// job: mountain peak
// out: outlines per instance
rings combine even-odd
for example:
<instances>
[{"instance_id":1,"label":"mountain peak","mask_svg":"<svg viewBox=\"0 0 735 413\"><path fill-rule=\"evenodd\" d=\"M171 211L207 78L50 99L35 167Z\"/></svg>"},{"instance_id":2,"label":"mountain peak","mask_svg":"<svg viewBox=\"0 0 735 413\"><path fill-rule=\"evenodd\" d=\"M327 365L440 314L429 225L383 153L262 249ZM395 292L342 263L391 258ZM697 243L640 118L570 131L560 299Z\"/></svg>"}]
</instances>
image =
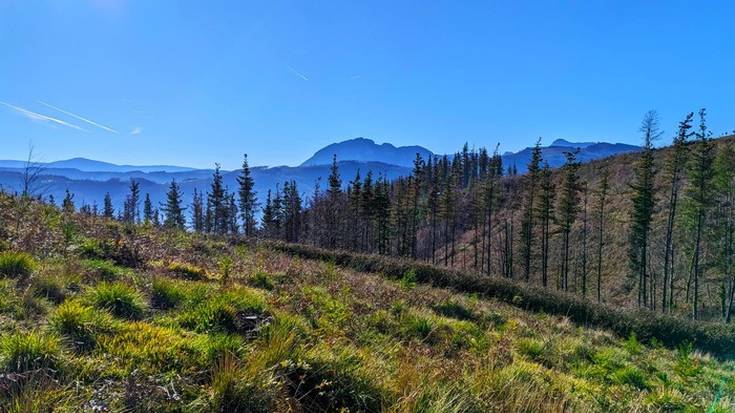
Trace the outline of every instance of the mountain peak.
<instances>
[{"instance_id":1,"label":"mountain peak","mask_svg":"<svg viewBox=\"0 0 735 413\"><path fill-rule=\"evenodd\" d=\"M390 143L377 144L373 139L359 137L328 145L318 151L311 157L302 163L301 166L311 166L328 164L332 162L332 158L336 155L338 161L381 162L387 164L410 167L418 152L426 160L434 154L427 149L420 146L403 146L397 147Z\"/></svg>"}]
</instances>

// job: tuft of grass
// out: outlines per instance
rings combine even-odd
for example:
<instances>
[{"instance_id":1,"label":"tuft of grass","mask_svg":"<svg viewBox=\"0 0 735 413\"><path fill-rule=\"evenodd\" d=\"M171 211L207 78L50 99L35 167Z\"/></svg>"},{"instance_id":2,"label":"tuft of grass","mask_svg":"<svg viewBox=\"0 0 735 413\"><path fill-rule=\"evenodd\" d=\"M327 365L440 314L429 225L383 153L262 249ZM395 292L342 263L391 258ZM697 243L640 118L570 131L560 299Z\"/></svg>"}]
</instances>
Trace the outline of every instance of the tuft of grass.
<instances>
[{"instance_id":1,"label":"tuft of grass","mask_svg":"<svg viewBox=\"0 0 735 413\"><path fill-rule=\"evenodd\" d=\"M180 307L185 303L196 303L205 300L208 290L206 286L200 284L163 278L157 278L153 280L151 288L151 303L153 307L164 310Z\"/></svg>"},{"instance_id":2,"label":"tuft of grass","mask_svg":"<svg viewBox=\"0 0 735 413\"><path fill-rule=\"evenodd\" d=\"M103 282L90 289L87 293L87 299L94 307L107 310L116 317L136 320L142 318L145 308L145 304L143 298L136 290L131 287L121 283L109 283Z\"/></svg>"},{"instance_id":3,"label":"tuft of grass","mask_svg":"<svg viewBox=\"0 0 735 413\"><path fill-rule=\"evenodd\" d=\"M0 277L13 278L28 278L37 266L35 259L28 253L17 251L4 251L0 253Z\"/></svg>"},{"instance_id":4,"label":"tuft of grass","mask_svg":"<svg viewBox=\"0 0 735 413\"><path fill-rule=\"evenodd\" d=\"M28 333L16 333L8 335L0 339L0 370L7 372L22 373L27 371L45 368L54 369L59 367L61 353L61 349L59 341L55 336L47 335L36 332L30 332Z\"/></svg>"},{"instance_id":5,"label":"tuft of grass","mask_svg":"<svg viewBox=\"0 0 735 413\"><path fill-rule=\"evenodd\" d=\"M409 313L404 315L401 319L402 330L405 336L409 337L417 338L421 340L427 340L436 328L435 322L428 317L418 314L413 314Z\"/></svg>"},{"instance_id":6,"label":"tuft of grass","mask_svg":"<svg viewBox=\"0 0 735 413\"><path fill-rule=\"evenodd\" d=\"M86 259L82 261L83 265L87 271L94 279L104 281L115 281L130 275L130 270L116 265L113 261L95 258L93 259Z\"/></svg>"},{"instance_id":7,"label":"tuft of grass","mask_svg":"<svg viewBox=\"0 0 735 413\"><path fill-rule=\"evenodd\" d=\"M274 283L269 274L262 271L257 271L252 277L250 282L254 287L267 290L272 290L274 287Z\"/></svg>"},{"instance_id":8,"label":"tuft of grass","mask_svg":"<svg viewBox=\"0 0 735 413\"><path fill-rule=\"evenodd\" d=\"M265 298L255 290L243 287L235 287L213 296L183 311L178 317L180 324L186 328L199 332L218 333L249 333L259 327L258 323L262 322L266 309Z\"/></svg>"},{"instance_id":9,"label":"tuft of grass","mask_svg":"<svg viewBox=\"0 0 735 413\"><path fill-rule=\"evenodd\" d=\"M66 297L66 289L62 281L58 277L51 275L43 275L34 277L31 281L31 288L34 296L47 299L57 304L62 302Z\"/></svg>"},{"instance_id":10,"label":"tuft of grass","mask_svg":"<svg viewBox=\"0 0 735 413\"><path fill-rule=\"evenodd\" d=\"M648 386L645 375L641 370L633 366L627 366L613 372L610 376L611 381L616 384L629 385L641 390L647 390Z\"/></svg>"},{"instance_id":11,"label":"tuft of grass","mask_svg":"<svg viewBox=\"0 0 735 413\"><path fill-rule=\"evenodd\" d=\"M412 289L416 287L417 283L416 271L414 269L410 269L405 271L399 280L399 284L402 288L407 289Z\"/></svg>"},{"instance_id":12,"label":"tuft of grass","mask_svg":"<svg viewBox=\"0 0 735 413\"><path fill-rule=\"evenodd\" d=\"M277 392L277 387L267 371L254 375L248 370L243 368L235 357L230 354L225 354L216 365L212 374L211 393L209 411L240 413L265 413L274 411Z\"/></svg>"},{"instance_id":13,"label":"tuft of grass","mask_svg":"<svg viewBox=\"0 0 735 413\"><path fill-rule=\"evenodd\" d=\"M447 301L433 307L434 311L438 313L447 317L454 318L460 320L476 320L477 318L473 312L461 303L456 301Z\"/></svg>"},{"instance_id":14,"label":"tuft of grass","mask_svg":"<svg viewBox=\"0 0 735 413\"><path fill-rule=\"evenodd\" d=\"M81 350L86 350L94 347L100 334L108 334L114 331L116 327L114 320L106 313L84 305L78 300L71 300L63 303L56 308L49 318L49 324L51 329L67 339L77 348Z\"/></svg>"},{"instance_id":15,"label":"tuft of grass","mask_svg":"<svg viewBox=\"0 0 735 413\"><path fill-rule=\"evenodd\" d=\"M185 280L199 281L207 279L207 273L204 269L199 267L192 264L179 262L171 262L166 268L169 272L180 278L187 279Z\"/></svg>"},{"instance_id":16,"label":"tuft of grass","mask_svg":"<svg viewBox=\"0 0 735 413\"><path fill-rule=\"evenodd\" d=\"M522 338L517 341L518 351L522 354L527 356L533 360L539 360L544 353L545 348L545 344L541 340L530 338Z\"/></svg>"}]
</instances>

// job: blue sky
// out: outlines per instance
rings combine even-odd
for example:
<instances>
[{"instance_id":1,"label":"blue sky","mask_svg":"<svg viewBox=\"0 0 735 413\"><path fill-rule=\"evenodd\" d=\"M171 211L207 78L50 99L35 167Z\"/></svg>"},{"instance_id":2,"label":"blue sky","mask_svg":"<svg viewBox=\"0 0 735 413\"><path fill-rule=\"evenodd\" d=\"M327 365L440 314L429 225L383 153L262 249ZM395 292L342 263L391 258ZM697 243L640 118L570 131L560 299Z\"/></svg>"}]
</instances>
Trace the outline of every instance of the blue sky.
<instances>
[{"instance_id":1,"label":"blue sky","mask_svg":"<svg viewBox=\"0 0 735 413\"><path fill-rule=\"evenodd\" d=\"M78 156L132 164L175 164L208 167L217 161L227 168L237 167L245 151L256 165L298 164L327 143L361 136L399 145L419 144L441 154L459 149L463 142L490 147L500 141L502 150L515 150L532 144L540 135L547 144L556 138L606 140L637 143L639 122L647 109L658 109L668 139L681 116L704 105L709 109L711 129L717 134L735 129L735 31L733 2L577 1L502 2L482 1L293 1L0 0L0 138L4 145L0 159L24 158L31 141L37 154L48 161Z\"/></svg>"}]
</instances>

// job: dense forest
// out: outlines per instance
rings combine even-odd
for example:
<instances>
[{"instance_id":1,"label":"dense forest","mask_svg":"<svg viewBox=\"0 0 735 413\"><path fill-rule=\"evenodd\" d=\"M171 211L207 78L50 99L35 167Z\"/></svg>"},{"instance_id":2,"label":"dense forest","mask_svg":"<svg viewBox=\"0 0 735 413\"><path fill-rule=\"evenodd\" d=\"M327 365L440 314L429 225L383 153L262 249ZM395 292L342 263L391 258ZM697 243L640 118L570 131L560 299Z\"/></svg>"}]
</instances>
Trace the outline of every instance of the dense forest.
<instances>
[{"instance_id":1,"label":"dense forest","mask_svg":"<svg viewBox=\"0 0 735 413\"><path fill-rule=\"evenodd\" d=\"M259 205L246 155L235 190L225 187L217 165L209 191L195 193L191 201L185 200L176 181L170 183L166 204L155 207L133 179L123 211L115 211L108 196L102 205L81 205L82 213L149 225L234 237L262 237L329 248L410 258L581 295L593 300L730 323L733 318L735 295L735 154L730 138L713 139L706 123L706 110L686 115L674 130L669 147L655 149L654 144L663 138L656 112L647 112L641 125L643 151L582 164L571 149L562 168L552 169L543 160L539 138L525 174L518 175L515 165L504 166L497 149L464 147L453 155L424 159L417 154L411 175L392 181L368 171L351 178L341 176L335 155L327 182L317 181L312 189L298 188L293 180L267 193L263 203ZM73 194L67 193L61 208L75 210Z\"/></svg>"}]
</instances>

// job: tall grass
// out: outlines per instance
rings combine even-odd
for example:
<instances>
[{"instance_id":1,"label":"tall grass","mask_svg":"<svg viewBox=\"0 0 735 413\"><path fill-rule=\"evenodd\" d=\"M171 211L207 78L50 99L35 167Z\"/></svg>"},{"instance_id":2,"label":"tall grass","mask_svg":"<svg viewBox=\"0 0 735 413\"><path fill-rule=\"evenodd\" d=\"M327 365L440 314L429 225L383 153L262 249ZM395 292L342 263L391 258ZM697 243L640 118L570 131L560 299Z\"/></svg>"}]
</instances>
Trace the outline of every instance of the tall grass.
<instances>
[{"instance_id":1,"label":"tall grass","mask_svg":"<svg viewBox=\"0 0 735 413\"><path fill-rule=\"evenodd\" d=\"M0 253L0 277L17 278L25 278L31 275L36 266L35 260L31 255L24 252L14 251L4 251Z\"/></svg>"}]
</instances>

